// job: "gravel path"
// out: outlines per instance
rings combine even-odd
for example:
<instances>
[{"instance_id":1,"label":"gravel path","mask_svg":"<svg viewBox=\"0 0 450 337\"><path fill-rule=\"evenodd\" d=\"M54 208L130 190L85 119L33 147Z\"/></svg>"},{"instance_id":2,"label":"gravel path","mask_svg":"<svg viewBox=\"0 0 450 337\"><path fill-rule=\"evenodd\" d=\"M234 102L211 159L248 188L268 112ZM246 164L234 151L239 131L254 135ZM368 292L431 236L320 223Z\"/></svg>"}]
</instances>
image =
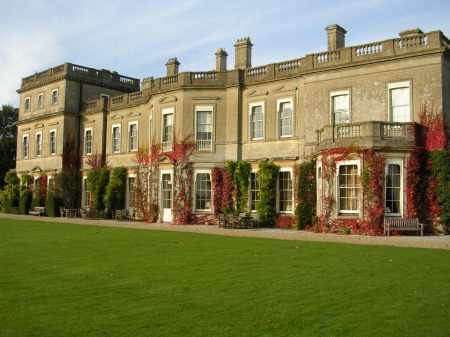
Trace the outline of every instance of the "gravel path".
<instances>
[{"instance_id":1,"label":"gravel path","mask_svg":"<svg viewBox=\"0 0 450 337\"><path fill-rule=\"evenodd\" d=\"M123 222L108 220L91 220L60 218L54 218L33 216L13 215L0 213L0 219L5 218L21 220L28 220L44 222L73 223L73 224L97 226L116 227L152 230L158 230L182 232L188 232L217 235L247 237L267 238L285 240L311 241L322 242L332 242L353 244L376 245L407 247L442 249L450 250L450 235L434 236L403 236L381 237L375 237L356 235L320 234L305 231L287 230L272 228L264 228L259 230L241 229L226 229L215 226L196 225L178 226L167 224L149 224L141 222L129 221Z\"/></svg>"}]
</instances>

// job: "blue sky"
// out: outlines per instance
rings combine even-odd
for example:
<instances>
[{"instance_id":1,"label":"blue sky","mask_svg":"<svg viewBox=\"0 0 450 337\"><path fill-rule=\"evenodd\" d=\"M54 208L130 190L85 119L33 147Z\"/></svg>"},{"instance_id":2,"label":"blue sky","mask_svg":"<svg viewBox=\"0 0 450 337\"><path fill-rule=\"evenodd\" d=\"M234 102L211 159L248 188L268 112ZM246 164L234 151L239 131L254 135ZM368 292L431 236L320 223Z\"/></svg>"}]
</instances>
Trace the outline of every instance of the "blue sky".
<instances>
[{"instance_id":1,"label":"blue sky","mask_svg":"<svg viewBox=\"0 0 450 337\"><path fill-rule=\"evenodd\" d=\"M350 46L395 38L401 30L419 27L425 32L440 30L450 39L450 0L411 1L405 0L271 0L166 0L162 1L150 0L89 0L0 0L0 21L2 25L0 32L0 104L11 104L18 107L19 96L16 92L20 85L22 78L66 62L94 68L114 70L123 75L141 79L151 76L158 77L165 76L165 64L169 58L177 57L180 63L180 71L206 71L215 69L215 52L220 47L225 47L228 53L228 69L234 69L234 44L238 39L249 36L254 45L252 51L252 66L258 66L298 58L308 54L320 52L327 50L326 26L335 22L347 30L346 45Z\"/></svg>"}]
</instances>

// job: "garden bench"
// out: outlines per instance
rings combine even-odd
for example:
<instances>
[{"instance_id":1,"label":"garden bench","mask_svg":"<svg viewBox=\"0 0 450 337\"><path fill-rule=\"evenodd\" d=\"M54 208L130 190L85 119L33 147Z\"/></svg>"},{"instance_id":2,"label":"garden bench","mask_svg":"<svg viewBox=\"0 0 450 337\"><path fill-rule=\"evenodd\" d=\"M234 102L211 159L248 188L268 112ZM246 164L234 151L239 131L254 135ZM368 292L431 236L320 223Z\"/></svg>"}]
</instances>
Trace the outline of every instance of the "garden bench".
<instances>
[{"instance_id":1,"label":"garden bench","mask_svg":"<svg viewBox=\"0 0 450 337\"><path fill-rule=\"evenodd\" d=\"M45 214L45 207L34 207L34 209L29 211L29 215L35 215L40 216Z\"/></svg>"},{"instance_id":2,"label":"garden bench","mask_svg":"<svg viewBox=\"0 0 450 337\"><path fill-rule=\"evenodd\" d=\"M424 225L418 222L418 218L384 218L384 235L389 234L386 236L390 236L390 232L394 230L399 231L419 231L421 232L421 236L423 236L423 227Z\"/></svg>"}]
</instances>

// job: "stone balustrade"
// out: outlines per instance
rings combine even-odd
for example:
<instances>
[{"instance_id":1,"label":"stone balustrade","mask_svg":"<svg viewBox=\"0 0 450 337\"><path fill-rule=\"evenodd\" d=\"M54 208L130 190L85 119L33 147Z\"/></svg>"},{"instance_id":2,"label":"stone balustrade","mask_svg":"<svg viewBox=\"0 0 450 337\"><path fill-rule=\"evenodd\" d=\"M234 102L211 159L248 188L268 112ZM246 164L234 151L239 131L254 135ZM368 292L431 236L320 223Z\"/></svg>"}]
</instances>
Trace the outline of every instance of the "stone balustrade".
<instances>
[{"instance_id":1,"label":"stone balustrade","mask_svg":"<svg viewBox=\"0 0 450 337\"><path fill-rule=\"evenodd\" d=\"M385 122L379 121L368 121L368 122L327 125L316 131L317 135L317 145L319 150L326 148L346 146L350 146L354 143L358 143L362 147L386 147L407 148L414 139L412 128L412 123Z\"/></svg>"},{"instance_id":2,"label":"stone balustrade","mask_svg":"<svg viewBox=\"0 0 450 337\"><path fill-rule=\"evenodd\" d=\"M196 151L211 151L212 149L212 141L210 140L197 140L196 143Z\"/></svg>"}]
</instances>

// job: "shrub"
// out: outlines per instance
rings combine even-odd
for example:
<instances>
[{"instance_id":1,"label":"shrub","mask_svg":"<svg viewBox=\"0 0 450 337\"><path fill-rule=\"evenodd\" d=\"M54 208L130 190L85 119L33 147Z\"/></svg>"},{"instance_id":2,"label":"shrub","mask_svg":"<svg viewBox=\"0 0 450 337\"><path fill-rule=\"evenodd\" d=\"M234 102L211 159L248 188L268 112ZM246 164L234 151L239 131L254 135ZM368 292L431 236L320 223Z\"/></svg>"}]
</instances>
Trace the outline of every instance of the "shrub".
<instances>
[{"instance_id":1,"label":"shrub","mask_svg":"<svg viewBox=\"0 0 450 337\"><path fill-rule=\"evenodd\" d=\"M28 191L25 192L25 193L20 196L19 203L19 214L24 215L28 215L28 213L31 207L32 199L32 193Z\"/></svg>"},{"instance_id":2,"label":"shrub","mask_svg":"<svg viewBox=\"0 0 450 337\"><path fill-rule=\"evenodd\" d=\"M264 226L272 226L275 224L275 220L277 216L276 210L277 190L277 183L280 167L272 162L261 161L259 164L258 177L259 184L260 190L259 194L260 200L256 204L256 208L259 215L260 213L261 223Z\"/></svg>"},{"instance_id":3,"label":"shrub","mask_svg":"<svg viewBox=\"0 0 450 337\"><path fill-rule=\"evenodd\" d=\"M315 168L315 161L306 162L296 166L296 177L295 181L297 196L297 204L295 212L297 225L297 229L303 229L307 226L311 226L313 224L313 220L316 215L316 191Z\"/></svg>"},{"instance_id":4,"label":"shrub","mask_svg":"<svg viewBox=\"0 0 450 337\"><path fill-rule=\"evenodd\" d=\"M87 182L91 197L91 207L94 209L104 209L103 197L105 194L106 187L108 183L109 179L109 170L105 167L98 169L92 169L88 172L87 177Z\"/></svg>"},{"instance_id":5,"label":"shrub","mask_svg":"<svg viewBox=\"0 0 450 337\"><path fill-rule=\"evenodd\" d=\"M125 204L126 183L127 173L127 168L123 167L116 167L111 171L110 180L105 190L105 194L103 199L105 207L106 207L110 210L122 209Z\"/></svg>"}]
</instances>

